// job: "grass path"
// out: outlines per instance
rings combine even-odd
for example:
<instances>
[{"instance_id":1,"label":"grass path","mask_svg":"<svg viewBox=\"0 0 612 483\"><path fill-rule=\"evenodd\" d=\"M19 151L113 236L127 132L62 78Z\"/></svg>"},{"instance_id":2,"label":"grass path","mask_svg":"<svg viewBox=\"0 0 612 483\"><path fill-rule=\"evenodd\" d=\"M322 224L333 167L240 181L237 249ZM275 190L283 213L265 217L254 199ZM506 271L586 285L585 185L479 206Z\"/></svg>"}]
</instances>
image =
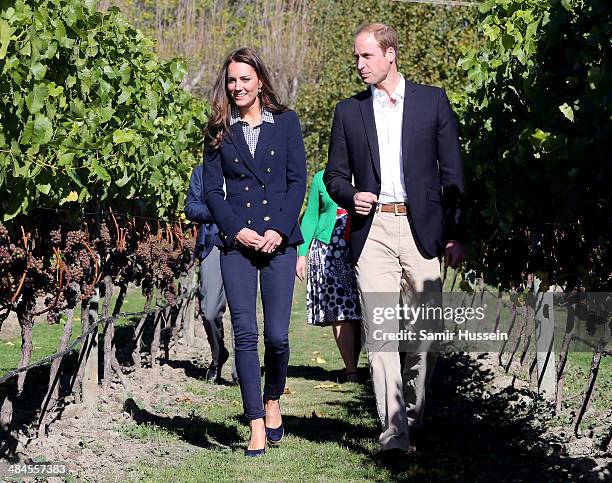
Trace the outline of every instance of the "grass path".
<instances>
[{"instance_id":1,"label":"grass path","mask_svg":"<svg viewBox=\"0 0 612 483\"><path fill-rule=\"evenodd\" d=\"M212 386L195 377L186 377L177 390L185 398L171 407L165 407L159 397L142 409L166 425L116 423L117 446L129 448L141 442L151 447L150 456L127 471L133 481L158 482L263 481L598 481L597 465L612 466L612 458L566 452L567 434L562 426L556 434L551 434L550 426L559 426L539 399L524 387L512 384L486 360L451 353L440 357L428 399L424 433L419 443L420 454L391 468L380 468L374 463L379 428L369 381L362 384L337 384L342 364L330 328L309 327L305 323L305 284L297 284L290 330L291 353L286 394L281 401L287 435L280 448L270 448L262 459L246 459L242 453L249 433L242 415L240 392L237 387ZM42 324L35 333L34 343L42 356L55 350L61 327ZM1 340L0 367L3 371L15 367L18 357L19 339ZM601 389L594 402L595 407L610 399L611 360L607 358L602 368ZM138 310L142 305L142 296L132 292L125 310ZM164 445L174 448L171 458L159 456ZM586 355L574 358L582 372L588 361ZM368 372L362 354L360 373L367 379ZM125 321L125 332L129 335L129 321ZM146 371L130 377L145 377Z\"/></svg>"},{"instance_id":2,"label":"grass path","mask_svg":"<svg viewBox=\"0 0 612 483\"><path fill-rule=\"evenodd\" d=\"M288 433L280 448L270 448L264 457L256 459L245 458L242 451L249 433L242 415L240 394L237 387L224 388L203 404L188 404L182 409L196 420L206 443L202 449L171 465L165 464L141 465L138 480L156 482L258 481L563 481L578 479L597 481L598 476L588 472L603 461L555 453L554 449L564 438L552 438L546 431L554 423L543 402L525 388L508 385L487 360L479 360L458 353L440 356L431 389L425 420L425 430L419 442L420 454L391 468L381 468L374 463L379 429L370 384L335 383L342 365L330 328L309 327L305 323L305 285L299 284L296 289L290 332L291 351L286 394L281 401L284 420ZM203 381L195 381L188 389L195 394L210 394L210 388ZM367 378L368 373L362 353L360 372Z\"/></svg>"},{"instance_id":3,"label":"grass path","mask_svg":"<svg viewBox=\"0 0 612 483\"><path fill-rule=\"evenodd\" d=\"M281 400L284 421L288 432L280 448L269 448L264 458L248 459L243 456L243 446L248 436L248 429L241 417L242 407L239 388L227 387L216 393L214 401L204 405L185 405L183 410L194 415L211 428L207 438L216 443L179 463L176 467L142 467L142 481L178 481L185 482L231 480L273 480L277 481L300 480L314 481L327 480L346 480L350 474L352 479L376 481L389 480L392 475L376 466L371 456L376 450L377 423L368 384L336 383L342 364L330 328L309 327L305 323L305 285L299 284L296 289L290 332L291 353L286 393ZM188 389L195 394L206 394L209 386L201 381L195 381ZM366 356L362 355L362 367Z\"/></svg>"}]
</instances>

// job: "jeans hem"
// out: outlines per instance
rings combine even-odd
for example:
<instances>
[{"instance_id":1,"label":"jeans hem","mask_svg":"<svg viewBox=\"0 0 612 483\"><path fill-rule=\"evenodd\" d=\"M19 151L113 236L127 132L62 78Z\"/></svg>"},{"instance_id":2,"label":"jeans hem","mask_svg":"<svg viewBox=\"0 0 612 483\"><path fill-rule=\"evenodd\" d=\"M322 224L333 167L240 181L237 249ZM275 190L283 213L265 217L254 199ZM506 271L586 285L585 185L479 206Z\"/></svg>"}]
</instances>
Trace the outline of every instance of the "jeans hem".
<instances>
[{"instance_id":1,"label":"jeans hem","mask_svg":"<svg viewBox=\"0 0 612 483\"><path fill-rule=\"evenodd\" d=\"M263 419L265 416L265 412L262 412L261 415L250 415L246 414L244 415L248 422L249 421L250 421L258 419Z\"/></svg>"}]
</instances>

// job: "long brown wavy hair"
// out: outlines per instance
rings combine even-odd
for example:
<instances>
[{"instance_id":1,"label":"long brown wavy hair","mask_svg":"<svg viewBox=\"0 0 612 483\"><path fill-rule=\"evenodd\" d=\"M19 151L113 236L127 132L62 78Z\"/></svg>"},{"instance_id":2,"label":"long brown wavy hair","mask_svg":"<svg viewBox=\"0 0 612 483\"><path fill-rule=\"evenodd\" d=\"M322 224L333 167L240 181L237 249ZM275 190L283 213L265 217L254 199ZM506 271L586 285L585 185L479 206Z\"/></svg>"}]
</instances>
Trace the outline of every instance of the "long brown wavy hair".
<instances>
[{"instance_id":1,"label":"long brown wavy hair","mask_svg":"<svg viewBox=\"0 0 612 483\"><path fill-rule=\"evenodd\" d=\"M287 110L286 106L280 103L271 82L269 72L263 61L253 48L243 47L231 52L226 59L218 75L213 88L211 103L212 111L204 132L204 143L214 149L218 149L225 134L229 132L229 124L231 112L232 99L227 88L228 74L228 67L231 62L238 62L248 64L253 68L262 84L259 96L260 104L274 114L278 114Z\"/></svg>"}]
</instances>

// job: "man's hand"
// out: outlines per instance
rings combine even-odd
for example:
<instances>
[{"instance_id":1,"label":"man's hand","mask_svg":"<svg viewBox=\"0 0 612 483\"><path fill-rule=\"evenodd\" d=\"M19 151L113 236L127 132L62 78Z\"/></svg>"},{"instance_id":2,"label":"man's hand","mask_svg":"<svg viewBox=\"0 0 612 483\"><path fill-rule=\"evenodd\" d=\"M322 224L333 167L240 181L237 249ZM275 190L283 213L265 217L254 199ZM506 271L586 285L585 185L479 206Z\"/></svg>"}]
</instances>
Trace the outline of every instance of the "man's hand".
<instances>
[{"instance_id":1,"label":"man's hand","mask_svg":"<svg viewBox=\"0 0 612 483\"><path fill-rule=\"evenodd\" d=\"M464 261L465 257L465 250L464 246L460 243L456 241L449 241L446 245L444 261L445 261L445 267L449 266L454 269L455 269Z\"/></svg>"},{"instance_id":2,"label":"man's hand","mask_svg":"<svg viewBox=\"0 0 612 483\"><path fill-rule=\"evenodd\" d=\"M236 236L237 241L243 245L248 248L257 248L263 239L257 232L251 229L245 227L240 230Z\"/></svg>"},{"instance_id":3,"label":"man's hand","mask_svg":"<svg viewBox=\"0 0 612 483\"><path fill-rule=\"evenodd\" d=\"M263 236L255 249L264 253L271 253L281 244L282 240L282 236L276 231L270 229L265 232Z\"/></svg>"},{"instance_id":4,"label":"man's hand","mask_svg":"<svg viewBox=\"0 0 612 483\"><path fill-rule=\"evenodd\" d=\"M357 214L365 216L369 214L372 208L377 202L377 195L370 192L357 192L354 196L354 200L355 210Z\"/></svg>"},{"instance_id":5,"label":"man's hand","mask_svg":"<svg viewBox=\"0 0 612 483\"><path fill-rule=\"evenodd\" d=\"M304 281L304 280L306 276L306 269L307 257L305 256L298 256L296 264L296 276L297 276L299 280Z\"/></svg>"}]
</instances>

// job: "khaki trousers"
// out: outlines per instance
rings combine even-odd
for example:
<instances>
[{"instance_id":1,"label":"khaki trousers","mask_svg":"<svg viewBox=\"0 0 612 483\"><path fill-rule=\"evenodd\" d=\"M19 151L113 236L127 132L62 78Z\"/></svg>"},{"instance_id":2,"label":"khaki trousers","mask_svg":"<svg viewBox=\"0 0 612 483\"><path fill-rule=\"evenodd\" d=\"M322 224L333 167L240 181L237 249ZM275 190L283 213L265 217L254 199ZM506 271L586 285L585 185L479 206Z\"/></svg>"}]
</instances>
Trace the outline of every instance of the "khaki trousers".
<instances>
[{"instance_id":1,"label":"khaki trousers","mask_svg":"<svg viewBox=\"0 0 612 483\"><path fill-rule=\"evenodd\" d=\"M399 304L418 304L423 292L438 292L441 296L440 262L438 258L427 259L422 256L416 246L407 216L384 212L376 212L367 240L356 267L366 340L379 326L373 319L372 314L382 300L389 301L389 295ZM421 345L418 352L407 353L402 374L398 342L391 341L368 348L368 357L378 413L383 431L378 440L383 450L395 448L408 449L410 445L408 430L409 426L420 426L422 422L425 400L425 391L431 377L437 354L425 352L427 347ZM385 320L385 331L393 330L398 333L403 320L397 319Z\"/></svg>"}]
</instances>

